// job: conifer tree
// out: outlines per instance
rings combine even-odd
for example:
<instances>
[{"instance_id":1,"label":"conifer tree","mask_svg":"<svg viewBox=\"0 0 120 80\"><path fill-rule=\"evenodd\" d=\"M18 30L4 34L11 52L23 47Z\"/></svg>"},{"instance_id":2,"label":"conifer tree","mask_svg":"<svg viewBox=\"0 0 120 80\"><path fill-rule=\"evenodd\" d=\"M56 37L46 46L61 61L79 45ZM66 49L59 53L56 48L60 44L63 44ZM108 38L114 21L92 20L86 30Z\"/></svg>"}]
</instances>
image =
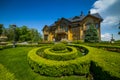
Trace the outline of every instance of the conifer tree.
<instances>
[{"instance_id":1,"label":"conifer tree","mask_svg":"<svg viewBox=\"0 0 120 80\"><path fill-rule=\"evenodd\" d=\"M99 39L97 30L93 24L90 25L88 30L86 30L85 37L84 41L87 42L99 42Z\"/></svg>"}]
</instances>

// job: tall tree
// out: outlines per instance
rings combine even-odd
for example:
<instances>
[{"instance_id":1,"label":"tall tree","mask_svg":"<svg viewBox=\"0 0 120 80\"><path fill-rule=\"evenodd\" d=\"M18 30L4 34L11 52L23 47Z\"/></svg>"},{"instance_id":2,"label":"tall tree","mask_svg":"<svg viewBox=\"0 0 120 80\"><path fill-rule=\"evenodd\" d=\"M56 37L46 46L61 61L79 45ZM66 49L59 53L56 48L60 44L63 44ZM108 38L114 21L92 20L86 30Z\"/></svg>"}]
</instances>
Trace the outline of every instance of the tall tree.
<instances>
[{"instance_id":1,"label":"tall tree","mask_svg":"<svg viewBox=\"0 0 120 80\"><path fill-rule=\"evenodd\" d=\"M20 27L20 40L23 41L29 41L30 39L29 30L27 26L24 26Z\"/></svg>"},{"instance_id":2,"label":"tall tree","mask_svg":"<svg viewBox=\"0 0 120 80\"><path fill-rule=\"evenodd\" d=\"M12 25L8 25L10 26L6 29L8 40L9 41L13 41L14 31L13 30L13 26Z\"/></svg>"},{"instance_id":3,"label":"tall tree","mask_svg":"<svg viewBox=\"0 0 120 80\"><path fill-rule=\"evenodd\" d=\"M3 24L0 24L0 36L2 34L3 30Z\"/></svg>"},{"instance_id":4,"label":"tall tree","mask_svg":"<svg viewBox=\"0 0 120 80\"><path fill-rule=\"evenodd\" d=\"M98 42L99 40L98 34L97 30L93 24L90 25L88 30L86 30L85 37L84 41L87 42Z\"/></svg>"}]
</instances>

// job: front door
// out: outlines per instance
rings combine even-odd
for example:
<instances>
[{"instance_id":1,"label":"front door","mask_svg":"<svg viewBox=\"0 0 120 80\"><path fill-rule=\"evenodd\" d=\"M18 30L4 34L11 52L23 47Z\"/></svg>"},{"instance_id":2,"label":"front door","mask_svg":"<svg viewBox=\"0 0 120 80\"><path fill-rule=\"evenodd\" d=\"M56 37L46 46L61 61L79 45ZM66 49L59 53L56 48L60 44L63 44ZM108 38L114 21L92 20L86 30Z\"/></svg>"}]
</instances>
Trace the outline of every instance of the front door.
<instances>
[{"instance_id":1,"label":"front door","mask_svg":"<svg viewBox=\"0 0 120 80\"><path fill-rule=\"evenodd\" d=\"M67 39L66 35L67 36L68 35L62 34L58 34L56 37L55 41L61 41L63 39Z\"/></svg>"}]
</instances>

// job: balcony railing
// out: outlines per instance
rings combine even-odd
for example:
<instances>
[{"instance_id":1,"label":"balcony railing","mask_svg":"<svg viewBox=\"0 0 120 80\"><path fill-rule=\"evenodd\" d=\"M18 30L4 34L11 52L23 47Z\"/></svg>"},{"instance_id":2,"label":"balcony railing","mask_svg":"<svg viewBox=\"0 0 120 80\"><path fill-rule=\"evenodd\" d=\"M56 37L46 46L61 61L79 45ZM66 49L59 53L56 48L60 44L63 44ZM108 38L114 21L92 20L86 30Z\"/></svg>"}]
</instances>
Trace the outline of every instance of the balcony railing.
<instances>
[{"instance_id":1,"label":"balcony railing","mask_svg":"<svg viewBox=\"0 0 120 80\"><path fill-rule=\"evenodd\" d=\"M44 35L48 35L50 33L48 32L44 32Z\"/></svg>"},{"instance_id":2,"label":"balcony railing","mask_svg":"<svg viewBox=\"0 0 120 80\"><path fill-rule=\"evenodd\" d=\"M65 33L67 32L63 29L58 29L60 30L55 30L55 33Z\"/></svg>"}]
</instances>

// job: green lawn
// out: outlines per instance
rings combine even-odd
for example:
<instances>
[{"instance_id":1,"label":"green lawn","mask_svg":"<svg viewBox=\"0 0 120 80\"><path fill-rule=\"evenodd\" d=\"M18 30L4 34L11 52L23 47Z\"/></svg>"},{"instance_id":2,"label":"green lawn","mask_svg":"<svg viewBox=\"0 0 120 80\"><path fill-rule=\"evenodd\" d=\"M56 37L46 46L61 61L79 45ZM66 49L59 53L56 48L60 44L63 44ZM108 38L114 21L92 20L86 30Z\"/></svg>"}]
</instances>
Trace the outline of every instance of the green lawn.
<instances>
[{"instance_id":1,"label":"green lawn","mask_svg":"<svg viewBox=\"0 0 120 80\"><path fill-rule=\"evenodd\" d=\"M1 50L0 51L0 64L4 66L4 69L5 67L10 75L10 73L18 80L86 80L85 76L72 76L56 77L49 77L40 75L32 71L28 64L27 57L28 51L32 49L32 47L18 47L16 48L12 48ZM1 76L5 76L3 72L3 74L1 73L0 78L1 78ZM0 79L0 80L10 80L10 79ZM12 80L12 77L11 79Z\"/></svg>"}]
</instances>

